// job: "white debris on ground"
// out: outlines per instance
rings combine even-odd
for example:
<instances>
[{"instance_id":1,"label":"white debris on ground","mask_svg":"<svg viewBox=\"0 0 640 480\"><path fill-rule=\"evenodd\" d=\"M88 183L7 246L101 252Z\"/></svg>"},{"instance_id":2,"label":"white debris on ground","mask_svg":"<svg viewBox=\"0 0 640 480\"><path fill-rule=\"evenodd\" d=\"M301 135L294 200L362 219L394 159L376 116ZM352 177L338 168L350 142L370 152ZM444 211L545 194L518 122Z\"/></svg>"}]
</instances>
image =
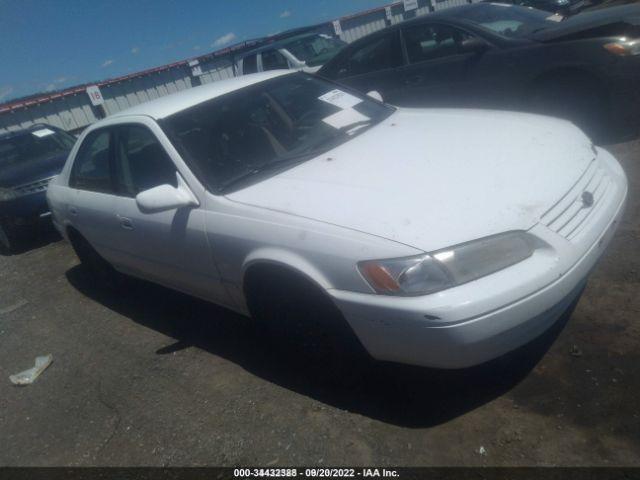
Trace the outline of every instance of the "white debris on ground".
<instances>
[{"instance_id":1,"label":"white debris on ground","mask_svg":"<svg viewBox=\"0 0 640 480\"><path fill-rule=\"evenodd\" d=\"M43 371L52 363L53 359L52 354L48 354L48 355L36 357L34 367L14 375L9 376L11 381L14 385L28 385L34 382Z\"/></svg>"},{"instance_id":2,"label":"white debris on ground","mask_svg":"<svg viewBox=\"0 0 640 480\"><path fill-rule=\"evenodd\" d=\"M484 446L480 446L477 451L477 453L483 456L486 456L487 454L487 452Z\"/></svg>"}]
</instances>

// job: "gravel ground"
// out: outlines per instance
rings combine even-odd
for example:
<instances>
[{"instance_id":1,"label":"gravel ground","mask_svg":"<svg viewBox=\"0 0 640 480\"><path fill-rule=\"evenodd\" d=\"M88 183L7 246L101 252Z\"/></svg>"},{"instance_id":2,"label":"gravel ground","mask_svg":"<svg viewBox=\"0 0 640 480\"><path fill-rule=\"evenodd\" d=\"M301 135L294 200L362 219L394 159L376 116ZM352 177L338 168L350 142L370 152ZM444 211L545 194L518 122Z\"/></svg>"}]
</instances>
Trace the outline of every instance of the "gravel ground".
<instances>
[{"instance_id":1,"label":"gravel ground","mask_svg":"<svg viewBox=\"0 0 640 480\"><path fill-rule=\"evenodd\" d=\"M570 319L528 347L492 363L466 371L450 372L386 365L329 372L324 367L274 349L254 335L244 319L225 310L144 282L130 280L113 292L99 287L86 276L68 245L46 234L22 254L0 258L0 465L40 466L243 465L640 465L640 336L639 243L640 140L610 147L626 167L631 187L626 217ZM12 387L8 377L33 365L34 356L53 353L54 362L31 387Z\"/></svg>"}]
</instances>

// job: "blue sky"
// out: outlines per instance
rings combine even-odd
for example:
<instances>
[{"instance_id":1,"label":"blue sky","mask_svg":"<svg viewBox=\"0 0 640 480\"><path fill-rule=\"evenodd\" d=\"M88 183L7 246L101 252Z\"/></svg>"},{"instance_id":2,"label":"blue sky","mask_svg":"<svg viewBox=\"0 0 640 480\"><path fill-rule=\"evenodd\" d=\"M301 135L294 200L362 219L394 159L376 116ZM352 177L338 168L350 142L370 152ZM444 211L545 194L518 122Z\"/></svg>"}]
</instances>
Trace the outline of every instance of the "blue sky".
<instances>
[{"instance_id":1,"label":"blue sky","mask_svg":"<svg viewBox=\"0 0 640 480\"><path fill-rule=\"evenodd\" d=\"M18 97L38 92L55 90L90 81L109 78L199 55L240 41L326 20L389 3L389 0L22 0L0 0L0 103Z\"/></svg>"}]
</instances>

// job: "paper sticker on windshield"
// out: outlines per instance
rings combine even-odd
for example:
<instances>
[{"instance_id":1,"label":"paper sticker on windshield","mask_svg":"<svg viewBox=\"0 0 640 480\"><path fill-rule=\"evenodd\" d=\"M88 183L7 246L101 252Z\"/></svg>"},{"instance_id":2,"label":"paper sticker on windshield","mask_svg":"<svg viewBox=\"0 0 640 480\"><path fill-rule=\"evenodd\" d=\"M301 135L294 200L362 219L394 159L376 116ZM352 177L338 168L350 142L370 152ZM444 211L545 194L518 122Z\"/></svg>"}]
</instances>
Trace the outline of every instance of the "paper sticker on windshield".
<instances>
[{"instance_id":1,"label":"paper sticker on windshield","mask_svg":"<svg viewBox=\"0 0 640 480\"><path fill-rule=\"evenodd\" d=\"M342 109L350 108L357 104L362 102L362 100L348 93L338 89L334 89L318 97L318 99L325 102L336 106Z\"/></svg>"},{"instance_id":2,"label":"paper sticker on windshield","mask_svg":"<svg viewBox=\"0 0 640 480\"><path fill-rule=\"evenodd\" d=\"M322 121L335 128L338 129L360 122L370 121L370 118L351 108L346 108L335 113L329 116L324 118Z\"/></svg>"},{"instance_id":3,"label":"paper sticker on windshield","mask_svg":"<svg viewBox=\"0 0 640 480\"><path fill-rule=\"evenodd\" d=\"M560 22L562 21L564 17L562 15L558 14L553 14L553 15L546 17L546 19L545 20L549 21Z\"/></svg>"},{"instance_id":4,"label":"paper sticker on windshield","mask_svg":"<svg viewBox=\"0 0 640 480\"><path fill-rule=\"evenodd\" d=\"M47 128L42 128L44 129L35 130L31 133L35 136L36 136L40 138L56 133L52 130Z\"/></svg>"}]
</instances>

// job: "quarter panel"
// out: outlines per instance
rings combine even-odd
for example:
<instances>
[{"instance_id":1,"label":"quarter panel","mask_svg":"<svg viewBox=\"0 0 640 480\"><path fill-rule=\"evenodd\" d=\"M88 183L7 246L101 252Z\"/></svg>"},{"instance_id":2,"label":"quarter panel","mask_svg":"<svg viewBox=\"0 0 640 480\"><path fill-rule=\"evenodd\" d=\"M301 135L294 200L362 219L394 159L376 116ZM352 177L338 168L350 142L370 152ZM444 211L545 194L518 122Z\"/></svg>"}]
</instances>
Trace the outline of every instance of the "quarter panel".
<instances>
[{"instance_id":1,"label":"quarter panel","mask_svg":"<svg viewBox=\"0 0 640 480\"><path fill-rule=\"evenodd\" d=\"M422 251L395 242L321 222L260 208L235 203L224 198L207 194L207 206L205 214L205 226L214 257L223 281L234 298L242 305L244 301L242 290L243 276L249 266L258 262L268 262L286 265L305 275L324 288L336 288L371 294L371 290L357 270L356 262L367 259L400 257L418 254Z\"/></svg>"}]
</instances>

